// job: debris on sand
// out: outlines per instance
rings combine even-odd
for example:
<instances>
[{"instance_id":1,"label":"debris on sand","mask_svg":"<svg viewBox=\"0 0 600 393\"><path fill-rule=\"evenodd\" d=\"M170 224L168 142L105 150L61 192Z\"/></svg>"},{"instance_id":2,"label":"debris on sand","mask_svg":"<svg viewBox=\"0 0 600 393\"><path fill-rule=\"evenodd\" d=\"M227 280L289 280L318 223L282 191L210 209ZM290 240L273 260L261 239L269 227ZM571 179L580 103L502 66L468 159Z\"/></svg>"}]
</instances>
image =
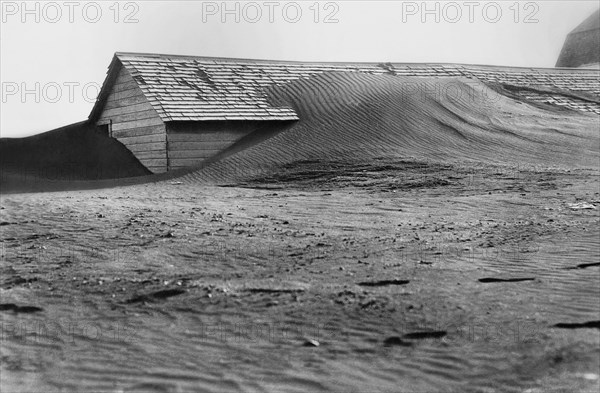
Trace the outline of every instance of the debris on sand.
<instances>
[{"instance_id":1,"label":"debris on sand","mask_svg":"<svg viewBox=\"0 0 600 393\"><path fill-rule=\"evenodd\" d=\"M396 346L400 346L409 347L413 345L412 343L405 341L401 338L397 336L393 336L385 339L383 343L385 347Z\"/></svg>"},{"instance_id":2,"label":"debris on sand","mask_svg":"<svg viewBox=\"0 0 600 393\"><path fill-rule=\"evenodd\" d=\"M357 284L361 286L372 287L390 286L397 285L405 285L409 283L411 281L407 280L403 280L396 279L392 280L384 280L369 282L360 282Z\"/></svg>"},{"instance_id":3,"label":"debris on sand","mask_svg":"<svg viewBox=\"0 0 600 393\"><path fill-rule=\"evenodd\" d=\"M531 277L523 278L508 278L504 279L500 278L494 278L491 277L487 278L482 278L478 280L479 282L484 283L489 283L510 282L518 282L533 281L536 279L534 278L529 278Z\"/></svg>"},{"instance_id":4,"label":"debris on sand","mask_svg":"<svg viewBox=\"0 0 600 393\"><path fill-rule=\"evenodd\" d=\"M312 339L308 339L304 341L303 346L306 347L319 347L320 345L319 341Z\"/></svg>"},{"instance_id":5,"label":"debris on sand","mask_svg":"<svg viewBox=\"0 0 600 393\"><path fill-rule=\"evenodd\" d=\"M396 336L389 337L384 340L383 344L388 347L391 346L398 346L409 347L414 344L409 340L414 340L435 339L445 337L448 333L445 331L423 331L421 332L415 332L404 334L402 337Z\"/></svg>"},{"instance_id":6,"label":"debris on sand","mask_svg":"<svg viewBox=\"0 0 600 393\"><path fill-rule=\"evenodd\" d=\"M575 210L595 209L597 208L593 205L593 204L585 202L581 202L577 203L567 203L567 205L570 209Z\"/></svg>"},{"instance_id":7,"label":"debris on sand","mask_svg":"<svg viewBox=\"0 0 600 393\"><path fill-rule=\"evenodd\" d=\"M582 323L558 323L553 326L557 328L568 329L592 328L600 329L600 320L596 320L594 321L590 321Z\"/></svg>"},{"instance_id":8,"label":"debris on sand","mask_svg":"<svg viewBox=\"0 0 600 393\"><path fill-rule=\"evenodd\" d=\"M593 267L600 266L600 262L596 262L592 263L587 263L579 264L573 267L568 267L564 269L568 270L585 269L589 267Z\"/></svg>"},{"instance_id":9,"label":"debris on sand","mask_svg":"<svg viewBox=\"0 0 600 393\"><path fill-rule=\"evenodd\" d=\"M19 306L15 304L11 303L2 303L4 304L0 304L0 311L11 311L17 313L31 313L43 311L43 309L35 306Z\"/></svg>"},{"instance_id":10,"label":"debris on sand","mask_svg":"<svg viewBox=\"0 0 600 393\"><path fill-rule=\"evenodd\" d=\"M441 338L446 336L448 332L444 331L426 331L422 332L418 332L408 333L402 336L402 339L415 340L427 339L434 338Z\"/></svg>"}]
</instances>

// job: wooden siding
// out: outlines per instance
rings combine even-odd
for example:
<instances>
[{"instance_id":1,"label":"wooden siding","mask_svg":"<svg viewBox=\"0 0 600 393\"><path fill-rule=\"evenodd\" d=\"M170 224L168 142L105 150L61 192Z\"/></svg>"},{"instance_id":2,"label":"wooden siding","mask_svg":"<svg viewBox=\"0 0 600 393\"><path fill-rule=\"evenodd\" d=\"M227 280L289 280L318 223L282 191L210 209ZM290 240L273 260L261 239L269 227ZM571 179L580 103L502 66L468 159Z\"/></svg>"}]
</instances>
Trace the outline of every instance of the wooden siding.
<instances>
[{"instance_id":1,"label":"wooden siding","mask_svg":"<svg viewBox=\"0 0 600 393\"><path fill-rule=\"evenodd\" d=\"M170 170L199 165L203 161L216 155L229 147L239 140L253 131L259 126L253 122L234 122L220 121L216 122L206 121L198 122L168 123L167 129L168 151L168 166Z\"/></svg>"},{"instance_id":2,"label":"wooden siding","mask_svg":"<svg viewBox=\"0 0 600 393\"><path fill-rule=\"evenodd\" d=\"M126 69L122 67L108 95L97 124L111 123L111 136L118 140L131 150L141 163L154 173L161 173L167 171L166 138L166 126L148 100L142 91Z\"/></svg>"}]
</instances>

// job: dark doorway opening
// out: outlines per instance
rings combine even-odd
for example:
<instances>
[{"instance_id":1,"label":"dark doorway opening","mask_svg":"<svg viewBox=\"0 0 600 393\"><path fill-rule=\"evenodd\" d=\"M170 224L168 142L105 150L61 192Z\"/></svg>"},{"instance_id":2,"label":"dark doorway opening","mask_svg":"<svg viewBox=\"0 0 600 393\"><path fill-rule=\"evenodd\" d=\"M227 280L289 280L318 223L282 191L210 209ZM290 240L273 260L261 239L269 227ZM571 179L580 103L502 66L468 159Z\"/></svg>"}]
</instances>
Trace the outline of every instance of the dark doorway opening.
<instances>
[{"instance_id":1,"label":"dark doorway opening","mask_svg":"<svg viewBox=\"0 0 600 393\"><path fill-rule=\"evenodd\" d=\"M105 136L110 137L111 137L110 132L110 124L103 124L101 125L97 125L97 129L99 133Z\"/></svg>"}]
</instances>

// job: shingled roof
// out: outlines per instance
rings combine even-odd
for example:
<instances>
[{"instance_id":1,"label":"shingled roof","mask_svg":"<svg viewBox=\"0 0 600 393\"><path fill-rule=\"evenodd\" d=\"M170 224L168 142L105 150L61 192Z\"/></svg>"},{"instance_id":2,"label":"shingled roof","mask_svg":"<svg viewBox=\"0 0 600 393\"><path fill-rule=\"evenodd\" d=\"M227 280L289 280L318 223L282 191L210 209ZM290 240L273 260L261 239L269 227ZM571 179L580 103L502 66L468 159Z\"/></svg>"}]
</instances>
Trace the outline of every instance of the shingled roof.
<instances>
[{"instance_id":1,"label":"shingled roof","mask_svg":"<svg viewBox=\"0 0 600 393\"><path fill-rule=\"evenodd\" d=\"M464 77L489 82L526 87L545 87L549 93L523 93L529 99L570 107L574 109L600 113L600 79L598 70L578 70L500 67L448 64L334 63L307 63L198 57L152 54L116 53L109 68L107 77L89 119L95 119L101 112L107 95L121 67L126 68L163 121L250 120L297 120L298 116L292 108L272 106L263 91L267 87L326 72L358 72L425 77ZM583 97L579 94L567 96L556 93L556 89L576 93L585 93Z\"/></svg>"}]
</instances>

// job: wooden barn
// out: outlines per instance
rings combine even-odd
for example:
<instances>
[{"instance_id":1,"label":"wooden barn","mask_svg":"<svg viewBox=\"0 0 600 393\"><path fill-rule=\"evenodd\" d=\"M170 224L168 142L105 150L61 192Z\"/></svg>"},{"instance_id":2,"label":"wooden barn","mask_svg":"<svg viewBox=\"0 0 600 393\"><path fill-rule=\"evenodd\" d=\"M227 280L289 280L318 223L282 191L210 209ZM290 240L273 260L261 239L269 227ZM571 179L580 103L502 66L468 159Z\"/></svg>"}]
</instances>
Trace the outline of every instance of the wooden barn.
<instances>
[{"instance_id":1,"label":"wooden barn","mask_svg":"<svg viewBox=\"0 0 600 393\"><path fill-rule=\"evenodd\" d=\"M520 92L524 99L600 114L600 81L597 70L568 68L553 69L503 67L453 64L377 63L314 63L229 59L152 54L116 53L109 67L107 76L90 116L90 121L98 126L108 135L119 140L152 172L160 173L175 169L197 166L209 159L221 156L244 146L248 140L261 140L260 135L268 136L298 120L298 115L292 108L270 103L265 92L266 88L327 72L358 72L380 75L422 77L460 77L516 87L526 88ZM536 94L531 92L531 87L542 87ZM570 91L575 94L558 94L558 90Z\"/></svg>"},{"instance_id":2,"label":"wooden barn","mask_svg":"<svg viewBox=\"0 0 600 393\"><path fill-rule=\"evenodd\" d=\"M271 106L261 88L268 80L262 81L265 76L255 72L248 78L246 65L234 61L220 62L215 60L180 56L116 53L109 67L108 74L89 119L108 135L120 141L152 172L161 173L174 169L195 166L223 151L248 134L260 129L272 127L273 122L280 124L297 120L297 115L291 108Z\"/></svg>"}]
</instances>

